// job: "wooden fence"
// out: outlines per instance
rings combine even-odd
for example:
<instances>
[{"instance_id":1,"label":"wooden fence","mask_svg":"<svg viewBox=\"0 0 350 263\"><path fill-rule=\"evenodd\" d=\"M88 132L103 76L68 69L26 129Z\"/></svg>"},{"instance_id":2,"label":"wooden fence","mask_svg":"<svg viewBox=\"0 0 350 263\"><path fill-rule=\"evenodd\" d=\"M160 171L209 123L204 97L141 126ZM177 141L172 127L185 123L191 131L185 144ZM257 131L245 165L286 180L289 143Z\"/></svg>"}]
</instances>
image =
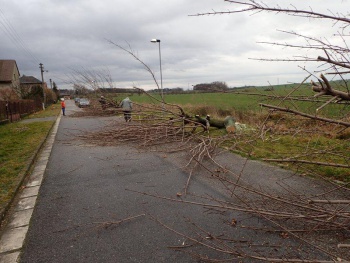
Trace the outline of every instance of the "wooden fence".
<instances>
[{"instance_id":1,"label":"wooden fence","mask_svg":"<svg viewBox=\"0 0 350 263\"><path fill-rule=\"evenodd\" d=\"M42 102L39 100L18 100L16 101L0 101L0 123L7 122L13 122L18 120L22 117L21 116L33 113L42 109Z\"/></svg>"}]
</instances>

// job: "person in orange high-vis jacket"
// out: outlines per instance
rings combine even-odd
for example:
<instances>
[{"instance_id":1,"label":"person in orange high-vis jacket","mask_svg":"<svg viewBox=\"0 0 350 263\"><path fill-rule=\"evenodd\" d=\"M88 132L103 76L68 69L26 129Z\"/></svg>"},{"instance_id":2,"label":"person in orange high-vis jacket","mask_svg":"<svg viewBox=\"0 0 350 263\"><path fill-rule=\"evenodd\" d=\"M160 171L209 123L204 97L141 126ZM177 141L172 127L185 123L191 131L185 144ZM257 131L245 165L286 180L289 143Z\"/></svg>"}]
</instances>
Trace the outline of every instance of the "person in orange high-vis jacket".
<instances>
[{"instance_id":1,"label":"person in orange high-vis jacket","mask_svg":"<svg viewBox=\"0 0 350 263\"><path fill-rule=\"evenodd\" d=\"M61 106L63 115L65 116L65 111L66 105L64 99L65 98L61 98Z\"/></svg>"}]
</instances>

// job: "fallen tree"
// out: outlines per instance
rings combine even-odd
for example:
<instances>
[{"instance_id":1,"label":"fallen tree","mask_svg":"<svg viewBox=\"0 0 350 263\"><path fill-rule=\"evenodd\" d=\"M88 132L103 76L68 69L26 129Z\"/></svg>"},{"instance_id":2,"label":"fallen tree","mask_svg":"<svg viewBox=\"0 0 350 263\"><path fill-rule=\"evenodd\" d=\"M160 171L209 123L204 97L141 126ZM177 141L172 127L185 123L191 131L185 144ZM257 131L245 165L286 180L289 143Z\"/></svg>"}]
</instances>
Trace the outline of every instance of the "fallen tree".
<instances>
[{"instance_id":1,"label":"fallen tree","mask_svg":"<svg viewBox=\"0 0 350 263\"><path fill-rule=\"evenodd\" d=\"M255 217L267 223L260 228L254 228L250 225L243 225L234 218L229 221L230 226L267 233L275 233L286 239L291 238L299 241L299 249L303 248L302 244L306 245L319 253L317 258L307 255L300 255L293 257L288 253L280 255L271 244L263 244L267 249L262 251L256 248L255 243L250 243L242 250L231 244L236 244L233 236L225 237L202 228L199 235L193 236L175 230L153 217L160 225L189 240L208 249L213 249L226 255L215 259L209 259L202 255L197 255L199 260L210 262L227 260L235 261L240 260L248 262L255 260L270 262L326 262L343 261L350 258L348 254L340 249L346 247L345 242L335 241L330 244L329 239L324 243L314 237L321 233L327 237L334 237L334 233L347 236L349 232L350 213L348 203L349 192L348 184L342 185L330 182L319 192L300 191L296 186L281 181L280 192L271 192L268 181L263 176L270 176L262 171L261 185L252 185L246 171L247 167L255 164L249 160L254 151L254 146L250 149L240 168L236 170L219 158L219 154L226 151L220 146L227 144L228 140L237 140L229 150L242 143L237 136L229 138L225 136L212 137L210 133L210 127L225 127L224 121L198 116L192 117L181 106L167 103L146 93L154 103L147 105L139 105L133 114L138 117L131 123L112 127L95 133L82 136L82 138L99 145L117 145L121 143L132 143L136 146L149 150L157 150L164 154L175 154L179 152L186 154L185 162L182 168L189 173L182 190L164 197L153 193L139 191L139 194L151 196L169 202L179 202L185 204L200 206L218 213L242 212ZM194 175L205 175L218 181L223 187L225 194L221 199L214 199L209 196L194 197L202 199L199 201L192 200L191 183ZM261 126L250 137L248 143L253 146L257 143L268 119L272 113L270 112ZM235 164L237 156L234 160L224 159ZM299 250L294 247L289 247L294 252ZM135 53L126 51L135 58ZM198 127L203 127L199 131L194 129ZM275 106L280 108L271 109L275 111L283 107ZM319 183L323 186L323 177Z\"/></svg>"}]
</instances>

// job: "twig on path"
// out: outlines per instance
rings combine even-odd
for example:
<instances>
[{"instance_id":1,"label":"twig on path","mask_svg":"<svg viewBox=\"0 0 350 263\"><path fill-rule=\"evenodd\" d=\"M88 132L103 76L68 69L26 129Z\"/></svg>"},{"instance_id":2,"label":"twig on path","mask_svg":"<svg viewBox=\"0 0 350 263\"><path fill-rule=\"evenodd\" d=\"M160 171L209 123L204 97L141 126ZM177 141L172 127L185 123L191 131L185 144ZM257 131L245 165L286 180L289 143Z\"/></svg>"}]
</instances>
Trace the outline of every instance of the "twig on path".
<instances>
[{"instance_id":1,"label":"twig on path","mask_svg":"<svg viewBox=\"0 0 350 263\"><path fill-rule=\"evenodd\" d=\"M350 204L350 200L309 200L309 202L310 204L315 203L330 204Z\"/></svg>"},{"instance_id":2,"label":"twig on path","mask_svg":"<svg viewBox=\"0 0 350 263\"><path fill-rule=\"evenodd\" d=\"M79 166L62 174L63 175L67 175L76 171L77 170L78 170L83 167L83 165L79 165Z\"/></svg>"},{"instance_id":3,"label":"twig on path","mask_svg":"<svg viewBox=\"0 0 350 263\"><path fill-rule=\"evenodd\" d=\"M111 226L112 225L118 225L127 221L129 221L140 217L145 216L145 214L141 214L139 215L133 216L117 221L101 222L94 222L94 224L99 224L103 225L104 228L107 228Z\"/></svg>"},{"instance_id":4,"label":"twig on path","mask_svg":"<svg viewBox=\"0 0 350 263\"><path fill-rule=\"evenodd\" d=\"M261 160L271 162L282 162L297 163L301 163L310 164L319 165L328 166L344 168L350 168L350 166L348 165L346 165L335 163L317 162L305 160L289 159L272 159L264 158Z\"/></svg>"},{"instance_id":5,"label":"twig on path","mask_svg":"<svg viewBox=\"0 0 350 263\"><path fill-rule=\"evenodd\" d=\"M191 245L187 245L175 246L167 246L167 248L172 249L181 249L191 247L194 245L192 243Z\"/></svg>"},{"instance_id":6,"label":"twig on path","mask_svg":"<svg viewBox=\"0 0 350 263\"><path fill-rule=\"evenodd\" d=\"M350 244L338 244L338 248L350 248Z\"/></svg>"}]
</instances>

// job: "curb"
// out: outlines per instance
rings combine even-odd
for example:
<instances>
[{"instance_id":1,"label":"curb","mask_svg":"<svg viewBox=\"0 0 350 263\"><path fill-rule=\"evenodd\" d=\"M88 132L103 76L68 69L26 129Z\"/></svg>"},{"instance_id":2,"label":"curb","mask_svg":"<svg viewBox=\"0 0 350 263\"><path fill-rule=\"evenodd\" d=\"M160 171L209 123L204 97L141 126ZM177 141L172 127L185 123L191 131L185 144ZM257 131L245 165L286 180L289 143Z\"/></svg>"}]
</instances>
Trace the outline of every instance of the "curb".
<instances>
[{"instance_id":1,"label":"curb","mask_svg":"<svg viewBox=\"0 0 350 263\"><path fill-rule=\"evenodd\" d=\"M39 154L45 144L47 140L47 139L51 133L53 128L57 122L59 122L61 118L61 117L60 113L56 119L56 120L48 131L45 137L39 145L32 156L29 160L24 171L19 175L19 180L16 188L15 189L14 193L10 200L5 206L5 207L0 210L0 223L2 223L5 218L17 195L19 191L30 171L38 157Z\"/></svg>"}]
</instances>

